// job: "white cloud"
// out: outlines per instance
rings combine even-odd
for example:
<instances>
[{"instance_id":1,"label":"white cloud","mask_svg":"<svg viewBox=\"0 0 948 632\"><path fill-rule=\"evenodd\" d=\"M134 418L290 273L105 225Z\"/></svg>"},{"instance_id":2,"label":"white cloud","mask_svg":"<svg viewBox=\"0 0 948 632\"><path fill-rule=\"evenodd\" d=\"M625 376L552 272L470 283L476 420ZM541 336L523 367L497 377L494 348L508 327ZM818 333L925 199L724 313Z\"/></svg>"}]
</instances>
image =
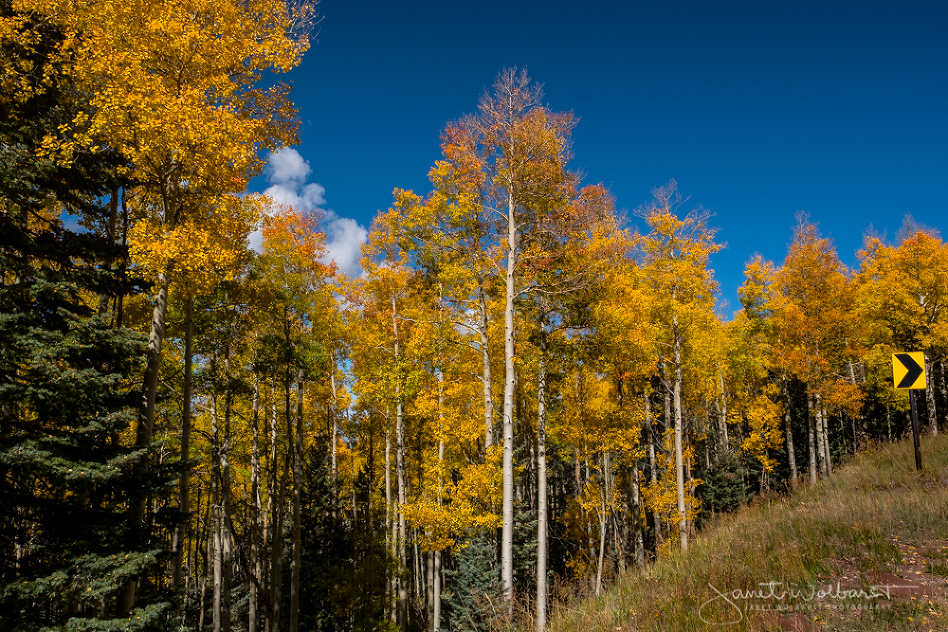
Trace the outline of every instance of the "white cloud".
<instances>
[{"instance_id":1,"label":"white cloud","mask_svg":"<svg viewBox=\"0 0 948 632\"><path fill-rule=\"evenodd\" d=\"M283 147L271 153L264 171L267 180L272 183L296 182L301 183L305 182L312 170L308 162L293 148Z\"/></svg>"},{"instance_id":2,"label":"white cloud","mask_svg":"<svg viewBox=\"0 0 948 632\"><path fill-rule=\"evenodd\" d=\"M265 176L271 185L263 193L270 196L277 204L291 206L298 211L309 213L325 204L325 189L320 184L306 182L312 171L310 164L293 148L284 147L270 154L268 162L264 169Z\"/></svg>"},{"instance_id":3,"label":"white cloud","mask_svg":"<svg viewBox=\"0 0 948 632\"><path fill-rule=\"evenodd\" d=\"M313 211L325 203L325 189L317 183L312 183L301 186L292 181L276 184L267 188L263 193L271 197L278 205L291 206L298 211L308 213Z\"/></svg>"},{"instance_id":4,"label":"white cloud","mask_svg":"<svg viewBox=\"0 0 948 632\"><path fill-rule=\"evenodd\" d=\"M271 154L263 172L270 185L264 192L279 206L291 206L296 210L304 213L321 212L323 216L322 224L327 236L327 256L322 259L326 264L334 260L339 270L350 276L361 275L360 256L361 245L367 239L367 230L353 219L339 216L332 210L323 208L326 203L324 187L318 183L307 181L312 171L310 164L293 148L284 147ZM250 246L257 252L262 252L262 234L259 230L250 235Z\"/></svg>"},{"instance_id":5,"label":"white cloud","mask_svg":"<svg viewBox=\"0 0 948 632\"><path fill-rule=\"evenodd\" d=\"M341 272L351 277L355 277L361 274L360 258L361 254L361 246L367 239L367 230L351 218L340 217L331 211L327 211L324 217L324 223L327 236L327 247L328 253L325 261L335 261Z\"/></svg>"}]
</instances>

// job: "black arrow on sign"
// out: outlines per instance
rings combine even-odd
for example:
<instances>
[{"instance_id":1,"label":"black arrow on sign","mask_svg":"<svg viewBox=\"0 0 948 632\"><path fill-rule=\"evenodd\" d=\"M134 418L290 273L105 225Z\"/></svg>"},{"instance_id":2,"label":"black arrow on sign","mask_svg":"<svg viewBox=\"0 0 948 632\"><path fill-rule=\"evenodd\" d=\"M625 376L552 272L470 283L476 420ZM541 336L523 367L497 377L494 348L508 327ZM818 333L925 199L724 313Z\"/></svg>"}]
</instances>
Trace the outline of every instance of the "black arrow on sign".
<instances>
[{"instance_id":1,"label":"black arrow on sign","mask_svg":"<svg viewBox=\"0 0 948 632\"><path fill-rule=\"evenodd\" d=\"M910 388L916 381L923 371L923 368L907 353L894 354L908 371L896 388Z\"/></svg>"}]
</instances>

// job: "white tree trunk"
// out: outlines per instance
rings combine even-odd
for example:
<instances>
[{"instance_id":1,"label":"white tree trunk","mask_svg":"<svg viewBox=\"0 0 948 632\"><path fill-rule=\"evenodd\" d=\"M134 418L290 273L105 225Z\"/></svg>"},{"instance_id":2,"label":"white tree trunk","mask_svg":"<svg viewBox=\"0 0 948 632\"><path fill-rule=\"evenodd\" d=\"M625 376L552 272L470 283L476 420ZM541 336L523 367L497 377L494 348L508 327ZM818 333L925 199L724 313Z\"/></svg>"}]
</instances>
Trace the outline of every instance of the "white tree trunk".
<instances>
[{"instance_id":1,"label":"white tree trunk","mask_svg":"<svg viewBox=\"0 0 948 632\"><path fill-rule=\"evenodd\" d=\"M638 568L644 567L645 561L645 551L643 531L641 521L641 503L639 462L637 458L633 464L632 477L632 513L631 518L634 522L634 531L635 563Z\"/></svg>"},{"instance_id":2,"label":"white tree trunk","mask_svg":"<svg viewBox=\"0 0 948 632\"><path fill-rule=\"evenodd\" d=\"M278 493L276 488L277 462L278 423L277 410L277 399L275 389L275 379L271 372L270 381L270 397L271 403L269 460L267 470L267 505L264 513L262 546L266 550L270 546L271 550L266 567L263 585L265 593L269 596L273 609L267 609L265 618L264 627L265 632L272 632L274 624L273 612L277 609L278 605L273 601L272 584L272 579L275 575L276 562L273 556L273 543L276 539L270 527L274 516L274 511L279 511L274 504L275 495Z\"/></svg>"},{"instance_id":3,"label":"white tree trunk","mask_svg":"<svg viewBox=\"0 0 948 632\"><path fill-rule=\"evenodd\" d=\"M718 416L720 446L723 451L727 452L729 448L729 443L727 423L727 410L725 388L723 373L720 362L717 363L719 392Z\"/></svg>"},{"instance_id":4,"label":"white tree trunk","mask_svg":"<svg viewBox=\"0 0 948 632\"><path fill-rule=\"evenodd\" d=\"M391 427L390 408L386 406L386 424L385 473L386 523L386 540L388 548L394 558L398 558L397 539L397 524L394 518L391 478ZM391 576L389 584L389 593L390 597L386 599L390 619L392 623L396 623L397 608L393 607L391 600L397 593L396 576Z\"/></svg>"},{"instance_id":5,"label":"white tree trunk","mask_svg":"<svg viewBox=\"0 0 948 632\"><path fill-rule=\"evenodd\" d=\"M606 536L608 529L608 516L609 518L608 506L611 501L611 487L610 483L611 461L609 452L605 451L602 456L603 464L603 487L601 493L600 522L600 536L597 571L595 586L595 595L600 596L605 553Z\"/></svg>"},{"instance_id":6,"label":"white tree trunk","mask_svg":"<svg viewBox=\"0 0 948 632\"><path fill-rule=\"evenodd\" d=\"M673 316L674 354L674 369L675 373L674 382L674 428L676 475L677 497L679 517L680 522L679 527L681 550L688 551L688 519L685 500L683 452L683 435L681 401L682 379L681 350L681 338L678 324L677 316Z\"/></svg>"},{"instance_id":7,"label":"white tree trunk","mask_svg":"<svg viewBox=\"0 0 948 632\"><path fill-rule=\"evenodd\" d=\"M548 533L546 452L546 408L545 404L546 382L546 343L545 332L540 332L540 353L538 363L538 377L537 396L538 400L537 463L537 566L536 577L537 585L536 608L536 632L544 632L546 625L547 598L548 594L547 575Z\"/></svg>"},{"instance_id":8,"label":"white tree trunk","mask_svg":"<svg viewBox=\"0 0 948 632\"><path fill-rule=\"evenodd\" d=\"M650 471L650 481L653 487L657 485L658 480L657 471L657 462L655 449L655 445L652 432L651 402L647 391L644 395L644 419ZM655 545L656 557L662 544L662 522L659 510L655 509L653 515Z\"/></svg>"},{"instance_id":9,"label":"white tree trunk","mask_svg":"<svg viewBox=\"0 0 948 632\"><path fill-rule=\"evenodd\" d=\"M228 345L225 355L225 383L224 436L220 453L221 471L221 524L220 528L222 549L220 554L223 578L222 587L223 592L221 614L223 632L230 632L231 626L233 559L233 535L232 530L230 464L229 458L232 444L232 430L231 426L232 410L232 394L230 386L230 348Z\"/></svg>"},{"instance_id":10,"label":"white tree trunk","mask_svg":"<svg viewBox=\"0 0 948 632\"><path fill-rule=\"evenodd\" d=\"M212 559L213 571L213 614L212 618L213 632L221 632L222 628L222 523L222 505L220 497L220 486L219 482L221 477L220 454L221 450L220 443L216 393L211 393L211 432L213 456L213 464L211 478L211 489L213 544L214 554Z\"/></svg>"},{"instance_id":11,"label":"white tree trunk","mask_svg":"<svg viewBox=\"0 0 948 632\"><path fill-rule=\"evenodd\" d=\"M514 503L514 481L513 458L514 443L513 426L515 383L516 379L514 361L514 328L515 324L514 301L516 291L517 235L514 198L511 193L508 197L507 236L507 262L505 292L505 312L504 351L505 373L503 411L503 490L501 561L501 577L505 601L510 609L513 604L513 541Z\"/></svg>"},{"instance_id":12,"label":"white tree trunk","mask_svg":"<svg viewBox=\"0 0 948 632\"><path fill-rule=\"evenodd\" d=\"M488 326L488 316L483 279L478 280L478 297L479 319L477 328L480 340L482 363L482 377L485 435L485 453L493 444L493 421L494 415L492 393L492 381L489 349Z\"/></svg>"},{"instance_id":13,"label":"white tree trunk","mask_svg":"<svg viewBox=\"0 0 948 632\"><path fill-rule=\"evenodd\" d=\"M407 496L405 462L404 413L404 404L401 397L400 381L401 375L396 378L396 471L398 494L398 544L399 558L402 568L407 568L407 527L403 509L407 502ZM398 586L399 608L399 624L403 629L407 626L408 606L408 593L406 581L403 576L399 575ZM394 339L394 355L397 366L400 356L397 316L395 294L391 296Z\"/></svg>"},{"instance_id":14,"label":"white tree trunk","mask_svg":"<svg viewBox=\"0 0 948 632\"><path fill-rule=\"evenodd\" d=\"M250 524L250 566L249 570L253 576L249 584L248 632L257 632L258 622L257 602L258 598L258 584L261 577L262 563L260 553L260 520L262 505L260 483L261 476L260 467L259 432L259 377L255 370L253 377L252 412L251 489Z\"/></svg>"},{"instance_id":15,"label":"white tree trunk","mask_svg":"<svg viewBox=\"0 0 948 632\"><path fill-rule=\"evenodd\" d=\"M798 476L792 430L791 405L789 389L785 380L782 380L782 388L785 405L784 417L786 444L789 465L791 472L791 485L796 486Z\"/></svg>"},{"instance_id":16,"label":"white tree trunk","mask_svg":"<svg viewBox=\"0 0 948 632\"><path fill-rule=\"evenodd\" d=\"M436 632L440 631L442 581L441 574L441 551L437 549L434 553L434 575L433 579L434 587L434 610L432 624L432 630Z\"/></svg>"},{"instance_id":17,"label":"white tree trunk","mask_svg":"<svg viewBox=\"0 0 948 632\"><path fill-rule=\"evenodd\" d=\"M813 399L817 448L818 470L821 476L827 476L826 457L825 449L826 445L823 420L822 407L819 395L815 395Z\"/></svg>"},{"instance_id":18,"label":"white tree trunk","mask_svg":"<svg viewBox=\"0 0 948 632\"><path fill-rule=\"evenodd\" d=\"M816 485L818 478L818 468L815 438L815 414L813 408L813 396L808 394L807 399L808 412L807 416L808 424L808 445L809 467L809 476L811 485Z\"/></svg>"},{"instance_id":19,"label":"white tree trunk","mask_svg":"<svg viewBox=\"0 0 948 632\"><path fill-rule=\"evenodd\" d=\"M337 453L338 422L337 417L337 395L335 374L336 372L336 365L334 356L330 353L330 373L331 403L329 408L329 412L331 419L331 435L330 439L331 453L331 472L332 490L335 498L337 491L336 487L338 474Z\"/></svg>"},{"instance_id":20,"label":"white tree trunk","mask_svg":"<svg viewBox=\"0 0 948 632\"><path fill-rule=\"evenodd\" d=\"M301 494L303 483L303 420L304 404L303 371L300 367L297 371L297 403L296 428L293 455L293 477L294 481L293 502L293 532L291 574L291 591L289 632L297 632L299 619L300 576L301 550Z\"/></svg>"},{"instance_id":21,"label":"white tree trunk","mask_svg":"<svg viewBox=\"0 0 948 632\"><path fill-rule=\"evenodd\" d=\"M443 414L444 406L443 383L443 370L438 370L438 385L439 389L438 402L439 431L438 467L437 504L440 510L442 504L443 479L442 478L445 448L444 435L444 423ZM429 579L432 587L432 632L439 632L441 612L441 551L436 549L433 553L433 564L432 575Z\"/></svg>"},{"instance_id":22,"label":"white tree trunk","mask_svg":"<svg viewBox=\"0 0 948 632\"><path fill-rule=\"evenodd\" d=\"M933 372L932 353L933 352L929 351L924 354L926 378L927 385L925 390L931 436L934 437L938 435L935 393L935 381Z\"/></svg>"},{"instance_id":23,"label":"white tree trunk","mask_svg":"<svg viewBox=\"0 0 948 632\"><path fill-rule=\"evenodd\" d=\"M833 472L832 465L831 447L829 429L829 414L823 406L822 398L818 397L817 401L821 411L821 416L823 427L824 449L826 469L826 474L831 476Z\"/></svg>"}]
</instances>

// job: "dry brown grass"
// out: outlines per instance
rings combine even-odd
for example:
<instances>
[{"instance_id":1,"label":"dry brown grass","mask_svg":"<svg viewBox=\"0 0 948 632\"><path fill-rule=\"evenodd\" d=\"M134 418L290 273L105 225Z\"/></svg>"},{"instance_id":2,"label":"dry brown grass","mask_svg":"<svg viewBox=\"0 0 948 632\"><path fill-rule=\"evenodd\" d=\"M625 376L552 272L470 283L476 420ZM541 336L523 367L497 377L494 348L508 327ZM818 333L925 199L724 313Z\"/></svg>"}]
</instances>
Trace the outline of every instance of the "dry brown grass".
<instances>
[{"instance_id":1,"label":"dry brown grass","mask_svg":"<svg viewBox=\"0 0 948 632\"><path fill-rule=\"evenodd\" d=\"M688 554L674 554L641 571L629 573L598 598L554 607L550 626L553 631L692 630L719 629L737 630L798 629L849 630L948 630L948 603L945 596L945 582L948 577L948 436L922 439L924 470L915 472L911 442L879 445L846 463L829 479L784 498L770 499L717 519L696 538ZM918 588L890 590L889 598L837 598L836 588L870 591L872 585L898 583ZM784 598L733 598L733 590L770 592L769 582L774 582L774 594L791 593ZM831 585L833 594L805 600L812 586L825 589ZM785 607L779 614L754 611L754 607ZM731 597L732 605L717 597L716 590Z\"/></svg>"}]
</instances>

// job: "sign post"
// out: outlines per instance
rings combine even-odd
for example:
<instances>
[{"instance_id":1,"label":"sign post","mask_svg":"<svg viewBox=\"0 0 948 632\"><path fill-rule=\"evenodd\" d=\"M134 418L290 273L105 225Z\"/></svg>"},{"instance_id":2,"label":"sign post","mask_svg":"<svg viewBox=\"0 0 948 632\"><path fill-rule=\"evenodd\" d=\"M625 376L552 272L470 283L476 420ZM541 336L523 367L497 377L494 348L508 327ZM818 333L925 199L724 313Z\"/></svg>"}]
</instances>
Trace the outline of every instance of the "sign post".
<instances>
[{"instance_id":1,"label":"sign post","mask_svg":"<svg viewBox=\"0 0 948 632\"><path fill-rule=\"evenodd\" d=\"M920 446L920 435L915 390L926 389L926 380L924 352L904 352L892 354L893 367L893 375L894 389L908 389L910 393L910 399L912 419L912 426L916 465L917 471L922 469Z\"/></svg>"}]
</instances>

